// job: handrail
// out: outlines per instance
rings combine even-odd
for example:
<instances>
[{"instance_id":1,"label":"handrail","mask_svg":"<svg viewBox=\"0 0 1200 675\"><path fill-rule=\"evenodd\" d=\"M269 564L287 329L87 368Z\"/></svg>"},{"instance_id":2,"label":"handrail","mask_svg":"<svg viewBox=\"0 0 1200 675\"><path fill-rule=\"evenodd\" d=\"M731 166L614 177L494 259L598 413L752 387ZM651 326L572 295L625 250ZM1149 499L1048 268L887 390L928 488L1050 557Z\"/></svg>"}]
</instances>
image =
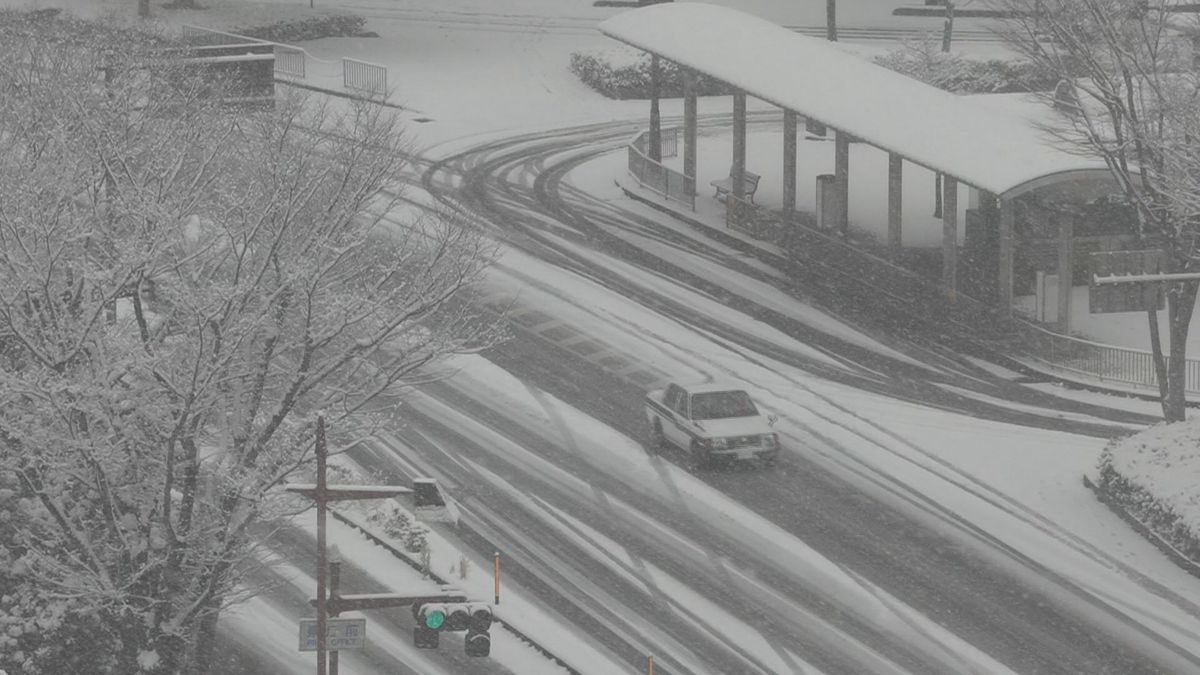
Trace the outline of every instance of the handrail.
<instances>
[{"instance_id":1,"label":"handrail","mask_svg":"<svg viewBox=\"0 0 1200 675\"><path fill-rule=\"evenodd\" d=\"M633 138L627 146L628 168L630 173L640 185L660 194L667 199L680 202L695 210L695 177L674 170L646 155L649 131L642 131ZM679 127L661 129L660 140L661 157L671 157L677 152Z\"/></svg>"},{"instance_id":2,"label":"handrail","mask_svg":"<svg viewBox=\"0 0 1200 675\"><path fill-rule=\"evenodd\" d=\"M1027 356L1051 368L1108 381L1158 390L1158 379L1152 352L1145 350L1115 346L1054 332L1025 319L1017 318L1014 322L1021 334L1021 344ZM1184 389L1186 393L1200 394L1200 360L1187 358L1184 369Z\"/></svg>"}]
</instances>

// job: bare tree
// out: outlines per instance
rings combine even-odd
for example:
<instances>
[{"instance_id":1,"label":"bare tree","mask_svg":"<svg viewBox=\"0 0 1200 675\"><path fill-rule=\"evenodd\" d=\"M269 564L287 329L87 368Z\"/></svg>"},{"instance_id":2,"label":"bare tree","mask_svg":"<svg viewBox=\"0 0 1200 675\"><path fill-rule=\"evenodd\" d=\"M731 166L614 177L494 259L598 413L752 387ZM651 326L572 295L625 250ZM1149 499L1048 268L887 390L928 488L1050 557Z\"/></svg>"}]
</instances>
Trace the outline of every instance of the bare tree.
<instances>
[{"instance_id":1,"label":"bare tree","mask_svg":"<svg viewBox=\"0 0 1200 675\"><path fill-rule=\"evenodd\" d=\"M1195 21L1186 22L1165 9L1152 8L1143 0L1006 0L1011 18L1004 33L1009 43L1031 61L1064 81L1057 94L1076 100L1077 105L1058 106L1061 111L1055 123L1047 125L1047 132L1066 149L1103 159L1137 217L1130 227L1147 247L1162 249L1168 273L1200 272L1197 250L1200 164L1194 139L1200 135L1200 121L1196 113L1200 83L1192 63L1190 32L1195 30ZM1166 283L1170 346L1165 356L1157 338L1152 340L1161 389L1164 417L1171 422L1184 419L1185 356L1189 326L1197 295L1198 281ZM1148 311L1152 332L1157 328L1156 310Z\"/></svg>"},{"instance_id":2,"label":"bare tree","mask_svg":"<svg viewBox=\"0 0 1200 675\"><path fill-rule=\"evenodd\" d=\"M485 347L495 339L495 324L474 311L469 292L493 256L492 244L460 217L408 213L396 180L406 164L405 142L396 118L378 106L320 102L286 94L270 108L238 109L227 104L238 85L164 57L162 40L113 26L30 22L11 14L0 18L0 223L0 588L0 624L13 627L0 642L0 667L19 672L207 672L216 619L224 605L239 598L239 585L272 518L289 504L278 488L287 477L309 470L312 412L322 410L343 430L379 422L367 408L380 394L426 376L442 355Z\"/></svg>"}]
</instances>

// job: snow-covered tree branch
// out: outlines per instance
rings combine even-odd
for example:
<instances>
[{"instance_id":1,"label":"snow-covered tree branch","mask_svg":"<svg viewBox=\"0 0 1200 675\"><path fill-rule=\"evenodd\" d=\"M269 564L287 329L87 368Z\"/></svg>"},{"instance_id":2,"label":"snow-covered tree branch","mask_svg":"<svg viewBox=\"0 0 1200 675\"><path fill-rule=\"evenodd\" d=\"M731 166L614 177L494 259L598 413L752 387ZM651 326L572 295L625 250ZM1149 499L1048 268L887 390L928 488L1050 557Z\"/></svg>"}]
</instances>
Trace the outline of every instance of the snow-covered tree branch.
<instances>
[{"instance_id":1,"label":"snow-covered tree branch","mask_svg":"<svg viewBox=\"0 0 1200 675\"><path fill-rule=\"evenodd\" d=\"M247 588L237 586L256 560L251 545L273 529L268 517L281 509L280 481L308 466L313 412L335 410L334 420L371 415L372 399L429 371L442 355L485 347L497 338L494 321L478 314L469 296L495 251L461 216L417 211L401 200L400 177L408 162L402 129L385 108L280 94L273 108L234 108L217 100L226 83L167 58L163 39L118 26L28 19L15 14L0 17L0 183L0 589L0 619L13 629L0 638L0 667L19 672L132 673L152 662L160 672L201 672L219 610ZM85 636L108 647L99 653L71 648ZM371 418L346 433L380 424Z\"/></svg>"}]
</instances>

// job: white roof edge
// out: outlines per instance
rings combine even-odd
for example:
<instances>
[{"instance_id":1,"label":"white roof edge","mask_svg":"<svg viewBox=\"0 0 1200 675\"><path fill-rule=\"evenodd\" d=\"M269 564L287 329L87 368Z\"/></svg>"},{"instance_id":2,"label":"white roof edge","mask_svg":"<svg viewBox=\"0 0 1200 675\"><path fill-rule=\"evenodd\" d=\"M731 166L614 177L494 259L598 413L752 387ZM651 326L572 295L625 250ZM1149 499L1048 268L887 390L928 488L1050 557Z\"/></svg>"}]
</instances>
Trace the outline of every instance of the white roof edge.
<instances>
[{"instance_id":1,"label":"white roof edge","mask_svg":"<svg viewBox=\"0 0 1200 675\"><path fill-rule=\"evenodd\" d=\"M725 7L689 2L657 4L624 12L602 22L599 27L604 35L732 84L752 96L823 123L926 168L944 173L979 189L1001 195L1032 182L1062 174L1107 168L1101 160L1083 157L1059 147L1029 121L1017 115L998 111L923 83L840 50L819 39L800 35L760 18Z\"/></svg>"}]
</instances>

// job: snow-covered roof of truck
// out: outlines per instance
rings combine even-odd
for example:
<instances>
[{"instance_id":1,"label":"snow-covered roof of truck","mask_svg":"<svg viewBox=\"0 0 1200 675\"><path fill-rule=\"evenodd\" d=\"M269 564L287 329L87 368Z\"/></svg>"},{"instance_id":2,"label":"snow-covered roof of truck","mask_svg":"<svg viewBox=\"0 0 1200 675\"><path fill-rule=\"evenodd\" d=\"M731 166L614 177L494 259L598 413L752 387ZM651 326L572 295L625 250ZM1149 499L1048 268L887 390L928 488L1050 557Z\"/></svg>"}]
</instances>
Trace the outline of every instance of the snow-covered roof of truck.
<instances>
[{"instance_id":1,"label":"snow-covered roof of truck","mask_svg":"<svg viewBox=\"0 0 1200 675\"><path fill-rule=\"evenodd\" d=\"M686 2L658 4L621 13L599 24L605 35L737 86L747 94L795 112L923 166L994 194L1013 196L1039 185L1061 179L1108 174L1103 161L1067 152L1024 116L992 108L941 90L841 50L823 40L801 35L755 16L724 7Z\"/></svg>"}]
</instances>

